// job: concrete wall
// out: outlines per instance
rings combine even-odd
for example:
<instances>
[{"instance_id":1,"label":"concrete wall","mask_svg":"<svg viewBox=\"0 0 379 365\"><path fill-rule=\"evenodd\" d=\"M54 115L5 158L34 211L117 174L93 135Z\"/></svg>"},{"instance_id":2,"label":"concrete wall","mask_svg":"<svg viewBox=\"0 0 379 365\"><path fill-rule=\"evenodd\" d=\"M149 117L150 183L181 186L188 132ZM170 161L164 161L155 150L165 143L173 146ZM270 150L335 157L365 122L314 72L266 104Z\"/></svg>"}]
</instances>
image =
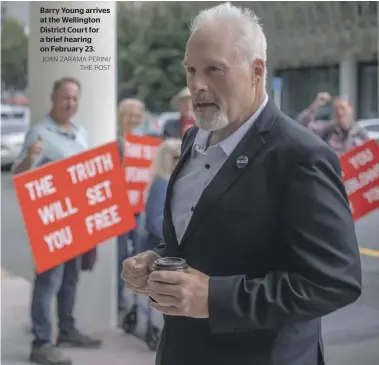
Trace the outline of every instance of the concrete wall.
<instances>
[{"instance_id":1,"label":"concrete wall","mask_svg":"<svg viewBox=\"0 0 379 365\"><path fill-rule=\"evenodd\" d=\"M352 56L347 56L340 62L339 71L339 79L340 95L347 96L350 100L354 106L357 106L357 93L358 85L357 81L358 77L357 72L357 64L356 59Z\"/></svg>"},{"instance_id":2,"label":"concrete wall","mask_svg":"<svg viewBox=\"0 0 379 365\"><path fill-rule=\"evenodd\" d=\"M39 122L49 111L51 102L50 97L54 81L62 77L75 77L80 81L82 90L78 114L75 118L75 122L87 130L89 143L92 148L115 140L117 119L116 112L117 100L116 93L117 89L116 34L116 2L30 2L30 32L28 58L29 62L29 89L31 116L31 123ZM112 13L97 15L102 21L95 26L101 30L92 38L92 45L96 51L90 55L111 57L109 71L91 71L82 69L79 62L62 62L59 56L88 56L88 54L66 53L54 54L40 51L41 45L49 45L40 42L40 38L50 34L40 33L40 7L55 9L64 6L82 8L109 8ZM94 271L90 273L82 273L80 280L80 284L77 289L76 317L78 322L78 327L90 332L107 330L116 326L117 314L117 304L116 283L117 267L115 238L98 246L98 259ZM57 62L43 62L42 58L49 56L58 56ZM59 43L63 46L72 46L72 43ZM87 27L83 24L75 24L74 27ZM52 26L57 24L45 24L45 26ZM92 63L86 62L81 62L87 65ZM76 36L71 34L64 34L68 36Z\"/></svg>"}]
</instances>

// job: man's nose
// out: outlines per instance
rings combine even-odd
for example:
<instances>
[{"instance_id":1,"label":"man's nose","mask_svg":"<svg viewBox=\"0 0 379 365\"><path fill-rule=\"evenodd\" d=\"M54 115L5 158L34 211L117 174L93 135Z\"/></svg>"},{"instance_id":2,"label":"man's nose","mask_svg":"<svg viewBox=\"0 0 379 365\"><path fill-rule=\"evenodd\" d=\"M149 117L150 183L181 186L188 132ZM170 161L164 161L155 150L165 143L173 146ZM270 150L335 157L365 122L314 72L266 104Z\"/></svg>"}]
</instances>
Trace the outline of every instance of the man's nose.
<instances>
[{"instance_id":1,"label":"man's nose","mask_svg":"<svg viewBox=\"0 0 379 365\"><path fill-rule=\"evenodd\" d=\"M191 92L191 94L195 94L200 92L204 92L208 91L208 87L206 82L205 81L204 77L201 77L203 76L199 74L195 74L190 80L189 79L188 86Z\"/></svg>"},{"instance_id":2,"label":"man's nose","mask_svg":"<svg viewBox=\"0 0 379 365\"><path fill-rule=\"evenodd\" d=\"M67 108L71 110L75 109L76 107L76 103L71 101L70 100L67 104Z\"/></svg>"}]
</instances>

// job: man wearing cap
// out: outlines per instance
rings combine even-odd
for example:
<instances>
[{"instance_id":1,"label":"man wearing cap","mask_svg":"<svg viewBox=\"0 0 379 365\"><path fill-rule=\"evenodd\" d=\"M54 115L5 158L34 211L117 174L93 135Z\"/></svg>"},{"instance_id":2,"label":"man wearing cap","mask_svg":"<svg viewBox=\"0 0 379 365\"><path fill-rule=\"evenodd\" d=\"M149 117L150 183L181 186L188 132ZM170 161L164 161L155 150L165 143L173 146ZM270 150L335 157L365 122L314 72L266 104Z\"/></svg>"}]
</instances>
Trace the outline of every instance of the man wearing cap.
<instances>
[{"instance_id":1,"label":"man wearing cap","mask_svg":"<svg viewBox=\"0 0 379 365\"><path fill-rule=\"evenodd\" d=\"M171 103L174 109L178 110L180 114L180 118L176 120L171 120L166 123L164 127L163 138L182 138L187 130L195 124L195 121L193 113L193 108L191 96L189 89L186 87L173 97L173 98Z\"/></svg>"}]
</instances>

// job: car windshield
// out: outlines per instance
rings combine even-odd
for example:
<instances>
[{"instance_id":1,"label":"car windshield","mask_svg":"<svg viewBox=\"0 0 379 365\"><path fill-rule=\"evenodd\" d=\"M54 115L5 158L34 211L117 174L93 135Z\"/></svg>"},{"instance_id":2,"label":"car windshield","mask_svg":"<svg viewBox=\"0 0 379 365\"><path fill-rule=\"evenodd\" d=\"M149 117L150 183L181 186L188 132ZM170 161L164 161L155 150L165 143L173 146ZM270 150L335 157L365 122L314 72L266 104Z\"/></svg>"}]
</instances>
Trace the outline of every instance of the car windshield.
<instances>
[{"instance_id":1,"label":"car windshield","mask_svg":"<svg viewBox=\"0 0 379 365\"><path fill-rule=\"evenodd\" d=\"M371 132L379 132L379 124L371 124L373 125L368 125L364 128Z\"/></svg>"},{"instance_id":2,"label":"car windshield","mask_svg":"<svg viewBox=\"0 0 379 365\"><path fill-rule=\"evenodd\" d=\"M27 125L26 124L16 123L2 123L1 126L1 133L2 135L6 135L18 133L25 133L27 129Z\"/></svg>"},{"instance_id":3,"label":"car windshield","mask_svg":"<svg viewBox=\"0 0 379 365\"><path fill-rule=\"evenodd\" d=\"M19 119L24 119L25 117L25 112L23 111L13 111L11 112L2 112L1 115L1 120Z\"/></svg>"}]
</instances>

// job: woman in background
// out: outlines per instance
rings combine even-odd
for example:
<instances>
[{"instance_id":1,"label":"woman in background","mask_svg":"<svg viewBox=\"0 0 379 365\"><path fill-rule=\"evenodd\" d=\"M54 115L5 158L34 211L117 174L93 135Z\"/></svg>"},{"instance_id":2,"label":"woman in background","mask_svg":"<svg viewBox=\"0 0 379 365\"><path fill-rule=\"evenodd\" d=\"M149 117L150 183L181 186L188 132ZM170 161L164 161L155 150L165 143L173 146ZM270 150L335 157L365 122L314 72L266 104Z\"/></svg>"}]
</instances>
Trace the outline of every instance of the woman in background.
<instances>
[{"instance_id":1,"label":"woman in background","mask_svg":"<svg viewBox=\"0 0 379 365\"><path fill-rule=\"evenodd\" d=\"M168 138L162 143L158 150L152 165L152 178L150 186L148 189L148 196L142 221L145 222L139 227L138 234L137 253L151 249L163 241L163 236L162 232L164 205L169 179L179 160L181 149L181 140ZM129 333L133 331L137 323L137 317L138 307L147 314L147 328L145 338L147 344L151 350L156 350L159 338L159 329L152 324L152 311L149 305L146 310L144 305L138 305L138 299L135 294L135 303L125 317L122 326L125 332Z\"/></svg>"},{"instance_id":2,"label":"woman in background","mask_svg":"<svg viewBox=\"0 0 379 365\"><path fill-rule=\"evenodd\" d=\"M127 98L121 101L118 108L118 128L119 126L117 142L120 151L120 155L122 162L124 157L124 133L140 134L136 132L141 125L143 116L145 109L144 103L138 99ZM124 293L124 283L120 276L122 269L122 262L128 257L135 253L130 251L135 251L135 247L137 239L137 227L136 229L125 233L117 238L118 249L118 263L117 267L118 287L118 307L120 320L126 310L126 303ZM128 243L129 239L131 243L131 250L128 249ZM135 217L138 225L139 216L138 213Z\"/></svg>"},{"instance_id":3,"label":"woman in background","mask_svg":"<svg viewBox=\"0 0 379 365\"><path fill-rule=\"evenodd\" d=\"M119 133L123 139L124 133L131 133L136 134L136 130L141 126L143 117L145 110L145 105L141 100L132 98L128 98L123 100L119 103L118 112L119 129Z\"/></svg>"},{"instance_id":4,"label":"woman in background","mask_svg":"<svg viewBox=\"0 0 379 365\"><path fill-rule=\"evenodd\" d=\"M169 138L164 141L160 147L153 163L153 176L148 195L145 212L145 228L147 235L144 250L151 249L163 241L163 237L162 230L164 205L169 178L174 170L180 157L181 147L181 140Z\"/></svg>"}]
</instances>

